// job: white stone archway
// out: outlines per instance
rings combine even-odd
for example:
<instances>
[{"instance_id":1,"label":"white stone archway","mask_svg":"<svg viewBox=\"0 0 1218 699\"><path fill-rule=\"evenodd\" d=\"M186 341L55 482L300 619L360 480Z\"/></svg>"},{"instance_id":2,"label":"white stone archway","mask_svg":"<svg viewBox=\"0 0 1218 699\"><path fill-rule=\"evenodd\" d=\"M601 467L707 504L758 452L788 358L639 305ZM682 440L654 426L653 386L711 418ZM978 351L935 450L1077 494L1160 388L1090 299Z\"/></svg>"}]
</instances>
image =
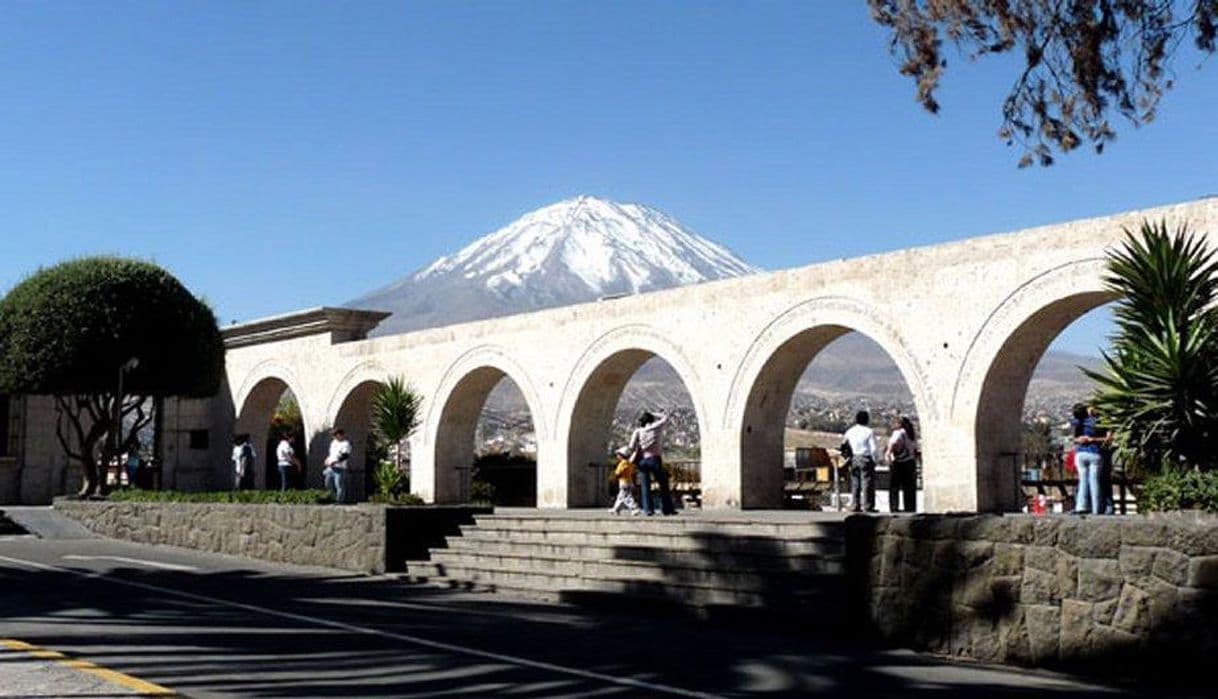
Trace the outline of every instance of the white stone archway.
<instances>
[{"instance_id":1,"label":"white stone archway","mask_svg":"<svg viewBox=\"0 0 1218 699\"><path fill-rule=\"evenodd\" d=\"M576 507L596 505L598 472L588 464L605 462L609 457L608 448L613 416L625 386L643 364L655 356L664 360L680 378L693 403L702 449L706 446L707 415L703 403L705 393L694 363L680 346L658 330L646 324L632 324L613 329L597 338L580 356L569 375L561 395L554 434L563 455L562 469L553 469L539 474L539 501L555 506Z\"/></svg>"},{"instance_id":2,"label":"white stone archway","mask_svg":"<svg viewBox=\"0 0 1218 699\"><path fill-rule=\"evenodd\" d=\"M462 469L470 467L474 459L474 439L478 421L490 392L505 378L511 380L523 395L532 418L537 437L539 475L542 462L547 456L545 422L537 392L527 372L502 348L494 346L480 346L465 353L446 370L428 406L424 408L427 416L420 440L416 440L417 454L412 454L412 490L423 497L438 502L456 502L469 494L462 492Z\"/></svg>"},{"instance_id":3,"label":"white stone archway","mask_svg":"<svg viewBox=\"0 0 1218 699\"><path fill-rule=\"evenodd\" d=\"M324 431L339 428L344 430L352 446L348 480L349 498L356 500L364 499L369 489L369 475L376 464L368 462L368 442L372 433L371 416L371 402L376 391L388 379L390 372L378 362L369 360L356 365L341 380L337 389L331 397L326 410L327 420ZM309 450L314 453L312 461L320 464L328 450L328 436L323 432L315 437L318 443Z\"/></svg>"},{"instance_id":4,"label":"white stone archway","mask_svg":"<svg viewBox=\"0 0 1218 699\"><path fill-rule=\"evenodd\" d=\"M268 486L267 472L269 468L274 468L274 455L266 452L271 422L276 406L286 391L290 390L299 405L304 426L303 436L306 440L311 433L310 414L306 407L306 398L301 389L301 385L291 368L276 360L268 360L257 365L248 373L234 400L234 405L238 406L233 433L238 434L248 434L257 454L254 476L254 487L261 489Z\"/></svg>"},{"instance_id":5,"label":"white stone archway","mask_svg":"<svg viewBox=\"0 0 1218 699\"><path fill-rule=\"evenodd\" d=\"M953 469L957 476L972 479L955 485L964 491L958 496L975 498L972 508L981 511L1015 510L1021 505L1018 481L1018 456L1021 449L1022 412L1029 383L1039 361L1053 340L1070 324L1089 311L1117 298L1104 285L1105 257L1090 257L1061 264L1025 281L992 310L970 344L954 387L951 408L954 424L966 428L957 440L961 467Z\"/></svg>"},{"instance_id":6,"label":"white stone archway","mask_svg":"<svg viewBox=\"0 0 1218 699\"><path fill-rule=\"evenodd\" d=\"M729 395L724 426L725 432L734 436L735 461L710 479L704 471L704 498L730 507L775 508L782 504L785 423L795 388L807 367L826 346L848 332L859 332L876 342L895 363L912 394L923 431L922 445L928 468L924 479L928 489L933 488L934 468L929 468L935 452L934 428L938 409L922 368L915 361L896 323L885 313L857 299L841 296L810 298L779 315L754 339L737 369Z\"/></svg>"}]
</instances>

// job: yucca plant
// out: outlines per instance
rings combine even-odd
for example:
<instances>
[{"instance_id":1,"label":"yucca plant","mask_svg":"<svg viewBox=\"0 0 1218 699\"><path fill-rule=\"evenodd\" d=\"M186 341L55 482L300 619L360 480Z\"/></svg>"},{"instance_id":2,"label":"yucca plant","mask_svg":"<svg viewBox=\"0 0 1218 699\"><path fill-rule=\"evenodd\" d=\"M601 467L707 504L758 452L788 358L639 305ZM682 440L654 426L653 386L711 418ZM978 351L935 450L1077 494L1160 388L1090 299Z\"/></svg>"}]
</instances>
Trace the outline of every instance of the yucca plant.
<instances>
[{"instance_id":1,"label":"yucca plant","mask_svg":"<svg viewBox=\"0 0 1218 699\"><path fill-rule=\"evenodd\" d=\"M1126 463L1151 472L1181 467L1203 470L1213 469L1218 455L1213 439L1218 436L1218 312L1213 305L1218 296L1218 262L1203 238L1183 225L1171 232L1165 222L1144 222L1137 233L1127 230L1123 245L1109 254L1105 284L1119 299L1115 305L1115 331L1101 371L1084 371L1098 386L1094 401L1108 427L1116 432L1118 453Z\"/></svg>"},{"instance_id":2,"label":"yucca plant","mask_svg":"<svg viewBox=\"0 0 1218 699\"><path fill-rule=\"evenodd\" d=\"M371 421L373 432L385 445L393 447L395 472L401 473L403 442L418 428L423 399L403 377L397 376L390 378L376 390L371 399ZM379 469L376 474L379 488L386 496L396 482L382 484Z\"/></svg>"}]
</instances>

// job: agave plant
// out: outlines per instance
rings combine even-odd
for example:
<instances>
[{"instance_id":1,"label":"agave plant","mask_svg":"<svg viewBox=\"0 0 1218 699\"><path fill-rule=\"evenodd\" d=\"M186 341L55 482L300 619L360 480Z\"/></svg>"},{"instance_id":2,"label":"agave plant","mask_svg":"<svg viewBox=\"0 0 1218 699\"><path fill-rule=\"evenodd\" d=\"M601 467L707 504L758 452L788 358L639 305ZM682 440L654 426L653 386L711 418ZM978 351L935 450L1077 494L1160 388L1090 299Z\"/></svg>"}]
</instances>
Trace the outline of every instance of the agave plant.
<instances>
[{"instance_id":1,"label":"agave plant","mask_svg":"<svg viewBox=\"0 0 1218 699\"><path fill-rule=\"evenodd\" d=\"M1218 311L1213 307L1218 295L1218 262L1203 238L1182 226L1171 232L1164 221L1156 224L1144 222L1136 234L1126 229L1124 245L1109 254L1106 287L1120 297L1115 306L1116 329L1112 337L1112 349L1104 355L1103 371L1085 371L1098 385L1094 401L1109 427L1116 431L1118 448L1125 462L1153 472L1168 466L1185 466L1200 470L1212 469L1218 459L1213 440L1218 434Z\"/></svg>"},{"instance_id":2,"label":"agave plant","mask_svg":"<svg viewBox=\"0 0 1218 699\"><path fill-rule=\"evenodd\" d=\"M396 376L390 378L376 390L371 399L371 421L373 432L382 443L393 446L394 458L393 466L397 473L401 474L401 458L403 443L418 426L422 403L422 398L404 378ZM381 484L381 475L378 469L377 478L379 488L392 487Z\"/></svg>"}]
</instances>

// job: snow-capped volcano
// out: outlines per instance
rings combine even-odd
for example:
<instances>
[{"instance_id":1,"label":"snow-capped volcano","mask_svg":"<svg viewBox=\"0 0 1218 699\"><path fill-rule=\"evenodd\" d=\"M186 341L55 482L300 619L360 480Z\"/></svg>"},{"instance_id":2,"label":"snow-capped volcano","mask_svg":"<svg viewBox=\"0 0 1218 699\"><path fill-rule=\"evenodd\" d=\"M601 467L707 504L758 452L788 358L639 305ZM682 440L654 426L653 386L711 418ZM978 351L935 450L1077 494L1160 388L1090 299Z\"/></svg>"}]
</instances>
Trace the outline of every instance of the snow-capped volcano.
<instances>
[{"instance_id":1,"label":"snow-capped volcano","mask_svg":"<svg viewBox=\"0 0 1218 699\"><path fill-rule=\"evenodd\" d=\"M391 311L395 314L381 325L379 333L393 333L595 300L606 295L635 293L743 275L759 271L722 246L700 236L663 212L640 204L624 204L583 196L541 208L478 240L453 255L443 257L412 276L352 301L347 305Z\"/></svg>"}]
</instances>

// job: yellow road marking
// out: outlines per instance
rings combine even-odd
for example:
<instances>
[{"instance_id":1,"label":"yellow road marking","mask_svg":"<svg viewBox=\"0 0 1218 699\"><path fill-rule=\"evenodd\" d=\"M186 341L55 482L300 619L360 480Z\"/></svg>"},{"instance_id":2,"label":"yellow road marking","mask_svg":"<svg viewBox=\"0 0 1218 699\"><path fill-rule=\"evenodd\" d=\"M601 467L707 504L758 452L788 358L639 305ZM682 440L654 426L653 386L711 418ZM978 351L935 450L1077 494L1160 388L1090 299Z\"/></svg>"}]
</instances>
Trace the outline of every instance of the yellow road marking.
<instances>
[{"instance_id":1,"label":"yellow road marking","mask_svg":"<svg viewBox=\"0 0 1218 699\"><path fill-rule=\"evenodd\" d=\"M167 688L110 669L104 668L85 660L75 659L57 651L45 649L16 639L0 639L0 644L11 649L29 654L33 657L52 660L81 671L150 696L176 696L175 692Z\"/></svg>"}]
</instances>

